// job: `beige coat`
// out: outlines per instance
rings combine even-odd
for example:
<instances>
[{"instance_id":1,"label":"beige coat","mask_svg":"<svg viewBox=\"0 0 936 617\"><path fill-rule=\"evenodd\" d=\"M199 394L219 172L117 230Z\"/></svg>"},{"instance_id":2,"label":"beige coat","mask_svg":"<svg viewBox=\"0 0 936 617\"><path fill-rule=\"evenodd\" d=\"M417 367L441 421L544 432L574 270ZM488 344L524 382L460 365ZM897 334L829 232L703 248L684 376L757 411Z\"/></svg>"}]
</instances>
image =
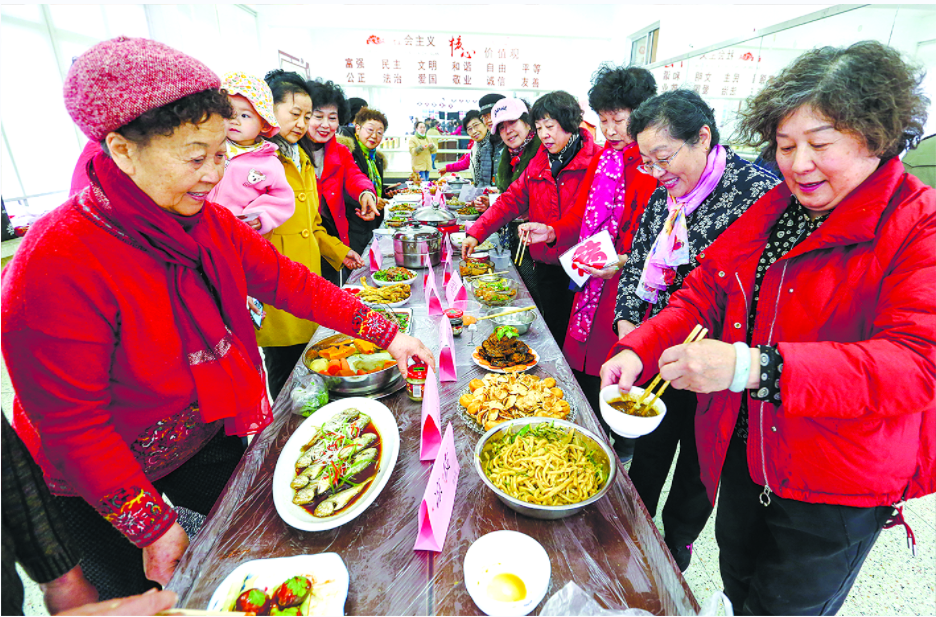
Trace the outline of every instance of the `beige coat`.
<instances>
[{"instance_id":1,"label":"beige coat","mask_svg":"<svg viewBox=\"0 0 936 617\"><path fill-rule=\"evenodd\" d=\"M412 159L412 169L416 171L431 171L431 154L437 152L437 146L429 138L421 138L415 134L409 138L409 149ZM417 146L424 146L423 150L417 153Z\"/></svg>"}]
</instances>

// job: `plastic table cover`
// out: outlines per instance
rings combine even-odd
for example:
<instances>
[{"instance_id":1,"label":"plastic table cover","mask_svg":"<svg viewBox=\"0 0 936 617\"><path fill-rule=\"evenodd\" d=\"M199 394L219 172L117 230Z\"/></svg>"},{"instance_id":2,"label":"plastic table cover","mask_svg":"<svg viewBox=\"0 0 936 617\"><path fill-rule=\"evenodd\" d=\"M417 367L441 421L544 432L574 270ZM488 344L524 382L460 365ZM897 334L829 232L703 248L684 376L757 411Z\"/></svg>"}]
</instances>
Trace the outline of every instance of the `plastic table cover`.
<instances>
[{"instance_id":1,"label":"plastic table cover","mask_svg":"<svg viewBox=\"0 0 936 617\"><path fill-rule=\"evenodd\" d=\"M620 466L611 490L603 499L571 517L554 521L530 519L506 507L480 480L472 462L479 434L466 425L457 401L471 379L484 377L485 371L471 362L471 351L494 330L491 320L479 321L472 345L469 330L455 339L458 382L440 383L442 428L451 421L461 468L456 501L442 552L412 550L417 536L417 514L433 463L419 461L421 405L409 399L404 389L380 400L392 410L400 427L400 455L387 485L367 511L340 528L322 532L304 532L288 526L276 513L272 497L272 476L281 449L303 418L288 412L291 378L274 404L275 421L254 439L200 532L187 550L168 587L179 594L178 606L203 610L219 583L239 564L248 560L334 551L341 556L350 572L350 589L344 611L350 615L481 615L465 588L462 571L465 554L474 540L494 530L509 529L528 534L540 542L550 556L552 571L549 590L534 614L551 595L573 580L609 609L641 608L656 614L696 614L700 609L626 474ZM578 412L574 421L598 435L604 434L540 314L523 340L541 355L533 374L554 377ZM415 335L437 354L440 316L429 317L424 295L422 269L407 306L414 308ZM507 275L521 283L513 308L534 304L512 264ZM481 315L484 307L470 301L466 314ZM438 290L442 290L442 266L434 268ZM333 333L320 327L312 343ZM358 282L367 270L356 271L349 280Z\"/></svg>"}]
</instances>

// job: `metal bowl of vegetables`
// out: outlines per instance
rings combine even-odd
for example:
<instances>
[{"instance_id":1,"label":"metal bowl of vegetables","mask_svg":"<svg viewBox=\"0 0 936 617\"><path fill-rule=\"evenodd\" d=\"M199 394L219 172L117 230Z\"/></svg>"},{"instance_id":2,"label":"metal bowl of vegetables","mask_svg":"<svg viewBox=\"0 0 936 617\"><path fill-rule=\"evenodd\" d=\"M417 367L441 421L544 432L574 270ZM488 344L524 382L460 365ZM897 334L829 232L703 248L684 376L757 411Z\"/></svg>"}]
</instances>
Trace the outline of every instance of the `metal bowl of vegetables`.
<instances>
[{"instance_id":1,"label":"metal bowl of vegetables","mask_svg":"<svg viewBox=\"0 0 936 617\"><path fill-rule=\"evenodd\" d=\"M474 460L475 469L484 483L505 505L519 513L532 518L554 520L572 516L605 496L614 482L616 474L616 456L605 440L578 425L563 420L540 417L512 419L499 424L484 434L476 444ZM592 478L590 494L584 499L558 505L544 505L532 502L531 490L540 490L542 494L550 493L560 487L547 486L534 474L526 475L526 470L520 467L529 457L520 452L510 452L522 440L532 441L526 446L541 449L546 442L561 448L558 461L573 471L563 483L572 478L577 482L588 474ZM563 491L549 497L549 501L565 501L576 488L571 491ZM527 481L541 484L531 486ZM571 452L565 449L572 445Z\"/></svg>"},{"instance_id":2,"label":"metal bowl of vegetables","mask_svg":"<svg viewBox=\"0 0 936 617\"><path fill-rule=\"evenodd\" d=\"M511 326L517 329L519 335L527 334L537 317L535 310L528 311L513 313L497 317L492 317L491 320L497 326ZM489 316L496 315L505 312L503 307L489 309L486 314Z\"/></svg>"},{"instance_id":3,"label":"metal bowl of vegetables","mask_svg":"<svg viewBox=\"0 0 936 617\"><path fill-rule=\"evenodd\" d=\"M368 342L341 334L336 334L314 344L306 350L303 356L303 362L308 369L321 375L329 391L336 394L362 396L384 391L402 379L397 363L389 353Z\"/></svg>"}]
</instances>

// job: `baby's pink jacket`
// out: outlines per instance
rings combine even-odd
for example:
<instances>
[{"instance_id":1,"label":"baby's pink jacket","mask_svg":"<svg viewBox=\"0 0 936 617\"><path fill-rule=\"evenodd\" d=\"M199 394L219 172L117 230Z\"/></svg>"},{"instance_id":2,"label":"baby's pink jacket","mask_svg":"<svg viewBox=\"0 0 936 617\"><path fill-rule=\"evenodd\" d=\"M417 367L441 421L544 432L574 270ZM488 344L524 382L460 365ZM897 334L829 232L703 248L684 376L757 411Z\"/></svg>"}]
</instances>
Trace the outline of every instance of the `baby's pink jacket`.
<instances>
[{"instance_id":1,"label":"baby's pink jacket","mask_svg":"<svg viewBox=\"0 0 936 617\"><path fill-rule=\"evenodd\" d=\"M283 166L277 155L278 148L274 143L264 142L262 146L256 150L238 155L228 161L223 178L209 194L208 200L223 206L236 215L258 213L261 223L260 234L266 234L280 226L295 213L295 195L287 180Z\"/></svg>"}]
</instances>

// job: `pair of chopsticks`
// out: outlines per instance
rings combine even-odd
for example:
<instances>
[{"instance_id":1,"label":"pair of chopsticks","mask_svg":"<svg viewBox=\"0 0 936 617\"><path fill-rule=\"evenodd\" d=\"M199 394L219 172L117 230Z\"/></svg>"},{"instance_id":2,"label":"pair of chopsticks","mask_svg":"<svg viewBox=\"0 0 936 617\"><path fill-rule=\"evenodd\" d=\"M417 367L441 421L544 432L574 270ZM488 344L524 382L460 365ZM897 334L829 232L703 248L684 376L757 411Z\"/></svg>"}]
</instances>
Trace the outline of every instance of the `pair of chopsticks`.
<instances>
[{"instance_id":1,"label":"pair of chopsticks","mask_svg":"<svg viewBox=\"0 0 936 617\"><path fill-rule=\"evenodd\" d=\"M497 272L492 272L480 275L475 275L464 277L465 280L477 278L485 276L490 276L503 274L507 274L509 272L507 271L499 271Z\"/></svg>"},{"instance_id":2,"label":"pair of chopsticks","mask_svg":"<svg viewBox=\"0 0 936 617\"><path fill-rule=\"evenodd\" d=\"M518 248L517 255L514 261L515 265L519 266L523 264L522 263L526 246L532 232L528 231L524 234L522 231L519 238L520 244Z\"/></svg>"},{"instance_id":3,"label":"pair of chopsticks","mask_svg":"<svg viewBox=\"0 0 936 617\"><path fill-rule=\"evenodd\" d=\"M659 373L638 399L636 405L636 409L644 408L651 409L657 400L670 385L670 381L664 381L662 385L658 391L646 405L642 404L654 388L659 384L661 377ZM699 324L697 324L689 335L685 340L683 344L700 341L706 337L708 333L708 329Z\"/></svg>"},{"instance_id":4,"label":"pair of chopsticks","mask_svg":"<svg viewBox=\"0 0 936 617\"><path fill-rule=\"evenodd\" d=\"M478 318L478 321L494 318L517 313L523 312L535 309L537 306L532 306L524 308L512 310L499 313Z\"/></svg>"}]
</instances>

